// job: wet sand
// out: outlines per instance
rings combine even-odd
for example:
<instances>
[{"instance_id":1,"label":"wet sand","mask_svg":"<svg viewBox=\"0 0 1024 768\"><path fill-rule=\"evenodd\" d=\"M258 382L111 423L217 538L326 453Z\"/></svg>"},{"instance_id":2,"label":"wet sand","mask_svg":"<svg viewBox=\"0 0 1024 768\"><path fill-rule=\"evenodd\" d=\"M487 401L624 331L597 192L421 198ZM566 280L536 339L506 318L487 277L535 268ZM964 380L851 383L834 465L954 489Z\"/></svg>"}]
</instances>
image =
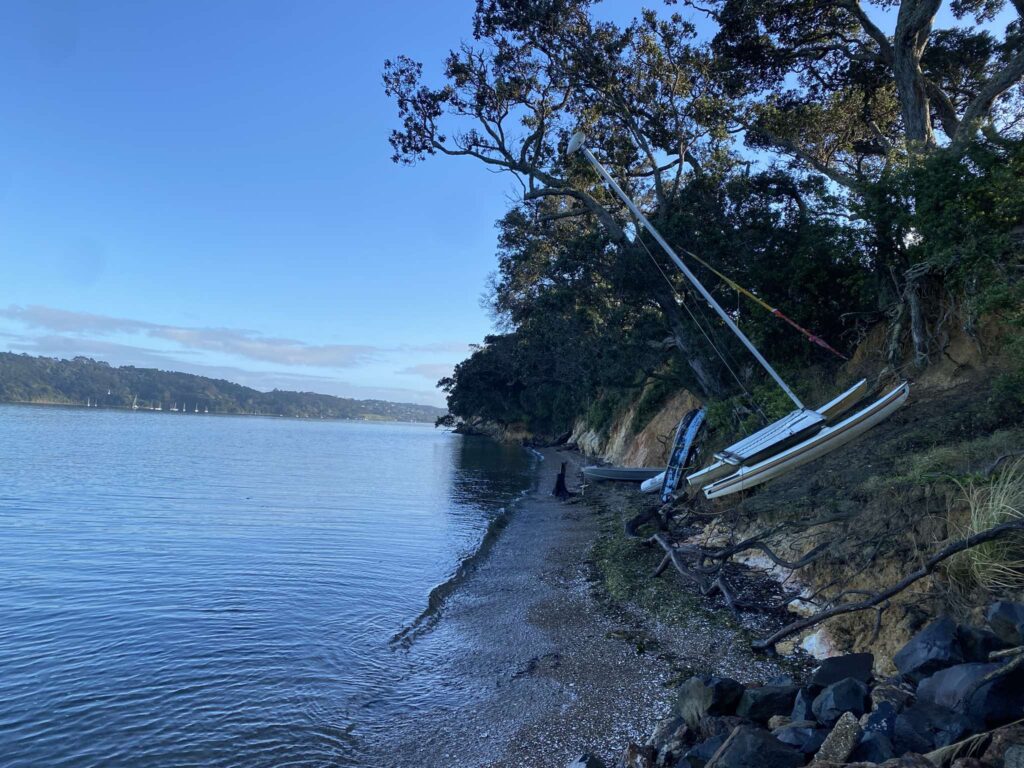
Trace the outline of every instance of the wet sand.
<instances>
[{"instance_id":1,"label":"wet sand","mask_svg":"<svg viewBox=\"0 0 1024 768\"><path fill-rule=\"evenodd\" d=\"M577 453L547 449L538 465L534 488L517 505L489 553L446 600L432 630L414 642L453 649L443 671L459 705L438 711L418 712L395 724L394 738L380 747L375 766L529 766L561 768L584 751L594 752L613 766L629 741L643 742L670 707L671 683L690 671L728 674L743 682L765 681L783 672L776 660L752 655L742 634L698 611L666 627L633 607L608 600L590 559L591 548L602 532L596 500L608 507L625 488L588 490L588 496L565 503L550 496L560 461L569 461L572 478L584 460Z\"/></svg>"}]
</instances>

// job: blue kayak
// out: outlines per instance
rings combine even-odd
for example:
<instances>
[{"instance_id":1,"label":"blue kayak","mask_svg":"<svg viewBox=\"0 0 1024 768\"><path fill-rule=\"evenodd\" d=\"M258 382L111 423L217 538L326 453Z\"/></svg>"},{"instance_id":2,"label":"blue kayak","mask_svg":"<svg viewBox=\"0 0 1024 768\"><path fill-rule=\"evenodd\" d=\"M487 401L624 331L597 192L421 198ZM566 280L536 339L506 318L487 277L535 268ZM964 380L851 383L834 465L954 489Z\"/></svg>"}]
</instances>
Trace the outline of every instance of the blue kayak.
<instances>
[{"instance_id":1,"label":"blue kayak","mask_svg":"<svg viewBox=\"0 0 1024 768\"><path fill-rule=\"evenodd\" d=\"M696 444L696 439L705 421L705 410L701 408L689 411L681 420L678 427L666 471L661 491L661 499L663 503L667 503L678 488L683 475L693 458Z\"/></svg>"}]
</instances>

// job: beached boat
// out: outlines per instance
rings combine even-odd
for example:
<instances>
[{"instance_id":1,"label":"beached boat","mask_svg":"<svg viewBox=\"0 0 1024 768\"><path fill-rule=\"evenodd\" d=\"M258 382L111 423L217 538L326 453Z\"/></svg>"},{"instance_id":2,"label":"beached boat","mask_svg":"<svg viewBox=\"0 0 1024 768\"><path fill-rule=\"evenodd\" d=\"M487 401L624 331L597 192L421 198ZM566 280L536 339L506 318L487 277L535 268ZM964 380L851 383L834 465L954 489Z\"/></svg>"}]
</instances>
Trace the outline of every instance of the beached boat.
<instances>
[{"instance_id":1,"label":"beached boat","mask_svg":"<svg viewBox=\"0 0 1024 768\"><path fill-rule=\"evenodd\" d=\"M624 467L589 466L582 469L584 476L588 481L600 481L605 480L635 482L642 482L660 474L662 471L660 467L644 467L638 468Z\"/></svg>"},{"instance_id":2,"label":"beached boat","mask_svg":"<svg viewBox=\"0 0 1024 768\"><path fill-rule=\"evenodd\" d=\"M797 408L791 413L716 454L713 464L687 476L688 488L702 488L709 498L716 498L754 487L840 447L859 436L889 416L905 402L909 394L909 383L903 382L878 399L843 418L867 393L867 381L861 381L818 409L806 407L799 398L715 299L585 145L585 136L579 132L570 139L568 153L580 152L664 251L722 321L747 349ZM743 294L795 328L812 342L837 354L828 344L796 323L752 293L705 265Z\"/></svg>"},{"instance_id":3,"label":"beached boat","mask_svg":"<svg viewBox=\"0 0 1024 768\"><path fill-rule=\"evenodd\" d=\"M701 408L689 411L679 423L667 466L663 476L663 481L661 489L661 499L663 503L670 501L673 494L677 491L684 472L691 462L695 453L697 436L705 423L705 410Z\"/></svg>"}]
</instances>

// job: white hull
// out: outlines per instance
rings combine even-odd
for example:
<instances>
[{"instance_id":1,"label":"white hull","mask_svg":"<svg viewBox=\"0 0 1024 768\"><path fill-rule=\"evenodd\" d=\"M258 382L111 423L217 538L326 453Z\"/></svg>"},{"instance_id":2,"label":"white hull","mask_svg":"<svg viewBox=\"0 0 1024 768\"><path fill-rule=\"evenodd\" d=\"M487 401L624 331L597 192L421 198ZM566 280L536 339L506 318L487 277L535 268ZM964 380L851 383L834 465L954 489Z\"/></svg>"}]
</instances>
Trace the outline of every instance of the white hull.
<instances>
[{"instance_id":1,"label":"white hull","mask_svg":"<svg viewBox=\"0 0 1024 768\"><path fill-rule=\"evenodd\" d=\"M824 428L808 439L760 462L741 468L729 476L705 486L703 490L707 498L716 498L754 487L830 452L853 440L889 416L906 402L909 392L909 384L903 383L874 403L832 426Z\"/></svg>"},{"instance_id":2,"label":"white hull","mask_svg":"<svg viewBox=\"0 0 1024 768\"><path fill-rule=\"evenodd\" d=\"M652 493L660 491L661 488L664 481L665 473L663 470L662 472L647 480L641 483L640 490L643 493Z\"/></svg>"}]
</instances>

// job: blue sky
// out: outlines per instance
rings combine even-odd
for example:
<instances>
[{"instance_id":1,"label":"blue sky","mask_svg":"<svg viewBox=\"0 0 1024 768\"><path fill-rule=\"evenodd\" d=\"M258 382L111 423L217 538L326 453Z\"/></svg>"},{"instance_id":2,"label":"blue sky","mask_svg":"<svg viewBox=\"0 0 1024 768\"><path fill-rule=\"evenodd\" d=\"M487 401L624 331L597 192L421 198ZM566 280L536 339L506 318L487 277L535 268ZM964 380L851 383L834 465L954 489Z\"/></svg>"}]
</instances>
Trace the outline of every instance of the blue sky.
<instances>
[{"instance_id":1,"label":"blue sky","mask_svg":"<svg viewBox=\"0 0 1024 768\"><path fill-rule=\"evenodd\" d=\"M393 165L387 140L396 112L381 88L382 60L402 52L426 63L428 77L437 74L446 51L469 36L473 0L356 2L336 0L123 0L119 2L5 0L0 15L0 349L67 357L82 354L120 364L153 366L225 377L263 389L277 387L442 404L433 383L491 329L479 299L494 263L496 221L518 189L509 177L488 172L473 161L441 158L410 168ZM602 5L600 15L622 21L635 13L640 3L616 0Z\"/></svg>"},{"instance_id":2,"label":"blue sky","mask_svg":"<svg viewBox=\"0 0 1024 768\"><path fill-rule=\"evenodd\" d=\"M473 2L207 2L27 2L0 4L0 348L63 356L85 354L112 361L222 375L263 388L276 386L441 404L433 383L491 328L479 298L494 262L495 222L513 188L510 179L489 174L470 162L428 162L411 169L392 165L387 137L396 117L381 88L382 61L403 52L437 67L447 50L468 34Z\"/></svg>"}]
</instances>

